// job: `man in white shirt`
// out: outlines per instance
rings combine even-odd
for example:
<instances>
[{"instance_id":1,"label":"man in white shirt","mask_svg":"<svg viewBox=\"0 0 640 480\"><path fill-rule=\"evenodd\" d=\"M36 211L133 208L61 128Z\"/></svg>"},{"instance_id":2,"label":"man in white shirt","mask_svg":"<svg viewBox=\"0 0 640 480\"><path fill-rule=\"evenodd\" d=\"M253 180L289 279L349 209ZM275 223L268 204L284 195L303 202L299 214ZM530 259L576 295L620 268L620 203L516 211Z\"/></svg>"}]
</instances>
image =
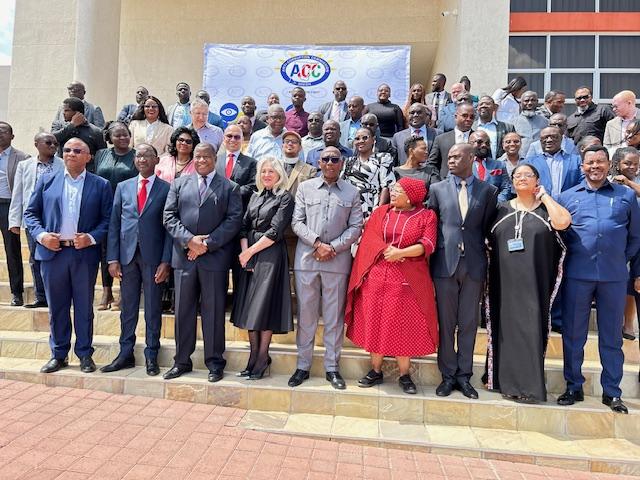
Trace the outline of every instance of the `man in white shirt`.
<instances>
[{"instance_id":1,"label":"man in white shirt","mask_svg":"<svg viewBox=\"0 0 640 480\"><path fill-rule=\"evenodd\" d=\"M285 113L283 107L278 104L269 105L267 119L267 127L252 134L247 151L248 155L258 160L265 155L270 155L278 158L282 158L282 134L287 130L284 128L285 120Z\"/></svg>"}]
</instances>

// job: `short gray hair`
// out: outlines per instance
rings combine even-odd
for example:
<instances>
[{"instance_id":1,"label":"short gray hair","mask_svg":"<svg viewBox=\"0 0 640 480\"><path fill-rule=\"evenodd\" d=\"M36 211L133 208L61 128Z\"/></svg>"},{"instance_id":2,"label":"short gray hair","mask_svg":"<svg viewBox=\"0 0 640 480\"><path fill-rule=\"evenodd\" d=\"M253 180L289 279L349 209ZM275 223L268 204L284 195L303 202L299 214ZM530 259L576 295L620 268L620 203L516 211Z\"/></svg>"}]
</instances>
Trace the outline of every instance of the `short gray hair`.
<instances>
[{"instance_id":1,"label":"short gray hair","mask_svg":"<svg viewBox=\"0 0 640 480\"><path fill-rule=\"evenodd\" d=\"M279 180L275 184L273 188L273 192L275 195L279 195L286 191L286 186L288 182L288 177L285 170L283 161L273 156L264 156L257 162L256 173L256 177L255 181L258 192L261 193L265 188L261 178L261 170L265 164L269 163L279 176Z\"/></svg>"},{"instance_id":2,"label":"short gray hair","mask_svg":"<svg viewBox=\"0 0 640 480\"><path fill-rule=\"evenodd\" d=\"M209 106L206 102L199 98L195 98L191 103L190 107L190 111L192 111L196 108L201 107L207 110L208 111L209 110Z\"/></svg>"}]
</instances>

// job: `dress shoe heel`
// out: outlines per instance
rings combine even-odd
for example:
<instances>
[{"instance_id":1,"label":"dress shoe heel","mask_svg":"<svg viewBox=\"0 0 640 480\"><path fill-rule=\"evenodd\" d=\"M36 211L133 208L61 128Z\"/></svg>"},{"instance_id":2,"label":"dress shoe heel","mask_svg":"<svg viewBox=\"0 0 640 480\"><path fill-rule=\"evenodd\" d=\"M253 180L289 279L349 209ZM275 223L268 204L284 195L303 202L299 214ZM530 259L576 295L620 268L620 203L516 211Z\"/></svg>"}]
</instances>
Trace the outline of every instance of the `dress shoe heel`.
<instances>
[{"instance_id":1,"label":"dress shoe heel","mask_svg":"<svg viewBox=\"0 0 640 480\"><path fill-rule=\"evenodd\" d=\"M563 394L558 397L557 401L558 405L565 406L573 405L574 403L579 402L584 400L584 394L582 389L578 390L571 390L567 389Z\"/></svg>"},{"instance_id":2,"label":"dress shoe heel","mask_svg":"<svg viewBox=\"0 0 640 480\"><path fill-rule=\"evenodd\" d=\"M259 371L251 372L248 378L250 380L257 380L262 379L265 375L265 373L267 377L270 376L270 365L268 362L267 365Z\"/></svg>"}]
</instances>

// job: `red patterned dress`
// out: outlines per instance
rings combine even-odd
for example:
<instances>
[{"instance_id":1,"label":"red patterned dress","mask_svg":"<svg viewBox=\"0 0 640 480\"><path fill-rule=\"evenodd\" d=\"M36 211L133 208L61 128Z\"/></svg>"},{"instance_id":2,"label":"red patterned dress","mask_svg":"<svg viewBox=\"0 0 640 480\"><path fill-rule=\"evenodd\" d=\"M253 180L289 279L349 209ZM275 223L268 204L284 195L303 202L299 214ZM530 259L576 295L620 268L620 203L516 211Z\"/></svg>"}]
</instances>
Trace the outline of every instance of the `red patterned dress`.
<instances>
[{"instance_id":1,"label":"red patterned dress","mask_svg":"<svg viewBox=\"0 0 640 480\"><path fill-rule=\"evenodd\" d=\"M395 211L387 205L376 209L367 223L355 261L349 285L346 311L347 337L355 344L373 353L391 356L421 356L435 353L438 343L437 317L433 284L429 273L427 257L434 251L437 233L437 218L433 211L419 207L411 211ZM425 254L419 257L407 258L402 262L387 262L382 253L390 245L400 248L405 248L418 243L424 246Z\"/></svg>"}]
</instances>

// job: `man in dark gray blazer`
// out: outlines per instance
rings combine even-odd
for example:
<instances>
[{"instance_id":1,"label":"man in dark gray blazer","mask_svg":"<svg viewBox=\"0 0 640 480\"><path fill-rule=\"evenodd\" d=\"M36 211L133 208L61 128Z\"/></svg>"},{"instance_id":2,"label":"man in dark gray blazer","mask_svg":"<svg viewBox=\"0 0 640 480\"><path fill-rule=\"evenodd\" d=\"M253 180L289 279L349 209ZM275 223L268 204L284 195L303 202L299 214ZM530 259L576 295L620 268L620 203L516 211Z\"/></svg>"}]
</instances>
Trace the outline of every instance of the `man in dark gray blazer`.
<instances>
[{"instance_id":1,"label":"man in dark gray blazer","mask_svg":"<svg viewBox=\"0 0 640 480\"><path fill-rule=\"evenodd\" d=\"M164 214L164 225L173 238L172 266L174 270L176 299L175 308L176 326L175 330L176 352L173 367L163 375L165 379L174 379L192 370L191 355L196 347L196 322L198 305L201 313L204 344L204 362L209 370L208 381L213 382L221 381L226 362L223 356L225 348L225 309L227 278L231 260L235 252L234 241L242 225L242 200L238 186L215 171L216 153L211 144L201 143L194 150L195 173L175 180L168 193Z\"/></svg>"},{"instance_id":2,"label":"man in dark gray blazer","mask_svg":"<svg viewBox=\"0 0 640 480\"><path fill-rule=\"evenodd\" d=\"M454 129L436 136L434 143L429 155L427 163L437 169L442 179L446 179L448 172L448 153L453 145L463 143L468 143L469 137L472 132L472 125L475 119L475 112L472 104L466 103L460 103L456 109L455 119L456 125Z\"/></svg>"},{"instance_id":3,"label":"man in dark gray blazer","mask_svg":"<svg viewBox=\"0 0 640 480\"><path fill-rule=\"evenodd\" d=\"M147 375L159 374L157 358L160 345L160 336L162 316L162 285L170 274L172 239L162 224L164 207L170 184L155 176L154 170L159 161L155 148L147 144L139 144L136 148L135 163L140 175L117 184L107 240L107 259L110 276L121 280L121 320L120 352L112 362L102 368L101 372L112 372L135 366L134 350L136 338L141 288L144 294L145 337L146 343L145 354Z\"/></svg>"},{"instance_id":4,"label":"man in dark gray blazer","mask_svg":"<svg viewBox=\"0 0 640 480\"><path fill-rule=\"evenodd\" d=\"M344 121L350 118L348 107L346 100L347 92L347 86L345 82L341 80L338 80L333 87L334 100L322 104L318 110L323 116L324 120L334 120L338 122Z\"/></svg>"},{"instance_id":5,"label":"man in dark gray blazer","mask_svg":"<svg viewBox=\"0 0 640 480\"><path fill-rule=\"evenodd\" d=\"M481 130L487 132L490 138L491 144L491 156L494 160L499 158L505 153L502 144L503 139L506 134L511 132L515 132L515 127L511 124L496 120L494 114L497 108L495 102L491 96L482 96L479 101L477 109L478 115L478 119L473 123L472 128L473 131Z\"/></svg>"},{"instance_id":6,"label":"man in dark gray blazer","mask_svg":"<svg viewBox=\"0 0 640 480\"><path fill-rule=\"evenodd\" d=\"M442 132L427 126L431 117L431 113L427 107L423 104L415 103L410 106L408 113L409 117L409 128L396 133L392 139L392 144L397 152L397 165L402 165L406 163L407 155L404 149L404 146L407 139L412 136L424 138L427 144L428 154L431 150L436 136Z\"/></svg>"},{"instance_id":7,"label":"man in dark gray blazer","mask_svg":"<svg viewBox=\"0 0 640 480\"><path fill-rule=\"evenodd\" d=\"M448 153L448 167L451 174L444 181L431 185L429 205L436 213L439 221L437 247L431 259L431 268L436 291L440 339L438 354L438 364L443 380L436 390L437 396L449 396L454 388L459 389L466 397L475 399L479 396L469 381L473 372L473 355L479 315L479 304L487 267L485 237L496 214L497 206L497 190L495 186L475 179L472 172L473 146L466 144L452 146ZM457 341L457 352L453 347Z\"/></svg>"}]
</instances>

